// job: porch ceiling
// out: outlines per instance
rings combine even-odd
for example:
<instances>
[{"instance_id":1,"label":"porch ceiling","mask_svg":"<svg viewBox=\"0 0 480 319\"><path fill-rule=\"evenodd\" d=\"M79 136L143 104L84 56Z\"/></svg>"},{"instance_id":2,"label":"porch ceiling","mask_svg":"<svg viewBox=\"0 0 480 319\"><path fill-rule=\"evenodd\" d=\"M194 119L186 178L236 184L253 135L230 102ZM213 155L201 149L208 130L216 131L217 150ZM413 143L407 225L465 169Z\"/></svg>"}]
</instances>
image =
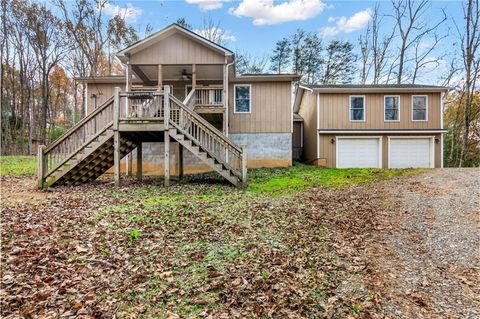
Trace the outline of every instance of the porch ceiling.
<instances>
[{"instance_id":1,"label":"porch ceiling","mask_svg":"<svg viewBox=\"0 0 480 319\"><path fill-rule=\"evenodd\" d=\"M197 81L206 80L223 80L223 65L196 65ZM162 65L162 80L167 81L175 81L182 80L181 75L183 70L186 70L190 75L192 72L192 65ZM136 65L136 68L141 72L147 77L149 81L156 82L158 81L158 65ZM137 78L141 78L141 74L136 74Z\"/></svg>"}]
</instances>

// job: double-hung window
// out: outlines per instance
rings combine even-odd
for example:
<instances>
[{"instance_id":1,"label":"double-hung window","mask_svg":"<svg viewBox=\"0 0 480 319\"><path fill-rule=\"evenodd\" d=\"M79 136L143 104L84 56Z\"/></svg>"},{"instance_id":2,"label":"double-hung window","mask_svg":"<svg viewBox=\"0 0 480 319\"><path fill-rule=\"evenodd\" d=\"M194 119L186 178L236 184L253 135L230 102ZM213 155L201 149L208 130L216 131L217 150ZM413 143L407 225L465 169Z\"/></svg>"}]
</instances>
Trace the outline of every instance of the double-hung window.
<instances>
[{"instance_id":1,"label":"double-hung window","mask_svg":"<svg viewBox=\"0 0 480 319\"><path fill-rule=\"evenodd\" d=\"M243 85L238 84L240 85L234 85L234 113L250 113L251 111L251 85Z\"/></svg>"},{"instance_id":2,"label":"double-hung window","mask_svg":"<svg viewBox=\"0 0 480 319\"><path fill-rule=\"evenodd\" d=\"M428 119L428 99L426 95L413 95L412 98L412 121L427 121Z\"/></svg>"},{"instance_id":3,"label":"double-hung window","mask_svg":"<svg viewBox=\"0 0 480 319\"><path fill-rule=\"evenodd\" d=\"M363 96L350 96L350 121L365 121L365 97Z\"/></svg>"},{"instance_id":4,"label":"double-hung window","mask_svg":"<svg viewBox=\"0 0 480 319\"><path fill-rule=\"evenodd\" d=\"M400 119L400 96L384 96L384 121L399 121Z\"/></svg>"}]
</instances>

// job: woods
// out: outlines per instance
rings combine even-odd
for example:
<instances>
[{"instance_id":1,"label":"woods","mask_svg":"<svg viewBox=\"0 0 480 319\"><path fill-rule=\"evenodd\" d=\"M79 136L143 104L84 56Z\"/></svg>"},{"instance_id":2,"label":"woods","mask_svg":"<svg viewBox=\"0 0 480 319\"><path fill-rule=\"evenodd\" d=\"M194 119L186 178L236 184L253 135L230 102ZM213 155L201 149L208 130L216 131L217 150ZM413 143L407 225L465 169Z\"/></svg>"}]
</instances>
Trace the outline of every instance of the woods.
<instances>
[{"instance_id":1,"label":"woods","mask_svg":"<svg viewBox=\"0 0 480 319\"><path fill-rule=\"evenodd\" d=\"M13 0L1 2L2 32L1 43L1 133L1 154L31 154L35 152L34 146L51 142L83 116L83 107L86 97L81 86L76 85L74 77L114 74L123 74L123 67L113 58L113 54L120 48L138 39L136 31L125 23L124 18L118 15L108 19L101 11L108 1L79 1L74 3L61 0L55 1L55 12L44 4L31 1Z\"/></svg>"},{"instance_id":2,"label":"woods","mask_svg":"<svg viewBox=\"0 0 480 319\"><path fill-rule=\"evenodd\" d=\"M310 31L299 28L283 35L265 55L236 49L236 73L296 73L302 75L301 84L343 84L350 83L373 84L432 84L448 86L453 89L445 98L444 126L449 131L445 136L445 166L480 166L480 115L478 82L480 65L479 0L471 0L455 4L463 7L464 19L455 21L442 10L433 11L431 1L394 0L380 3L368 10L370 17L368 24L353 41L340 36L331 38L320 31ZM90 0L74 1L56 0L48 4L22 0L8 0L1 3L1 154L34 154L36 145L47 144L59 136L82 117L87 96L83 86L76 83L75 77L124 74L124 66L113 56L118 50L154 32L150 23L141 31L127 22L124 14L108 15L104 9L111 3L107 0ZM186 18L177 17L173 21L221 45L231 47L235 38L222 25L222 21L207 17L197 28Z\"/></svg>"}]
</instances>

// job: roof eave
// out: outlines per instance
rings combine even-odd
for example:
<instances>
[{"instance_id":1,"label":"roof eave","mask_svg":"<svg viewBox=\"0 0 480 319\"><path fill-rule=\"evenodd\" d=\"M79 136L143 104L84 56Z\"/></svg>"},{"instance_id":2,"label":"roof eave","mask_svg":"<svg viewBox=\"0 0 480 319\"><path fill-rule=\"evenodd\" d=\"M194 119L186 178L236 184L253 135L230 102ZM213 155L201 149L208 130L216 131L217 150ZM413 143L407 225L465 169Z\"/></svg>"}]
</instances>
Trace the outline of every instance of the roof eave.
<instances>
[{"instance_id":1,"label":"roof eave","mask_svg":"<svg viewBox=\"0 0 480 319\"><path fill-rule=\"evenodd\" d=\"M414 88L415 87L407 88L393 88L395 87L387 88L362 88L310 88L316 93L391 93L395 92L402 93L437 93L448 92L449 88L438 87L434 87Z\"/></svg>"}]
</instances>

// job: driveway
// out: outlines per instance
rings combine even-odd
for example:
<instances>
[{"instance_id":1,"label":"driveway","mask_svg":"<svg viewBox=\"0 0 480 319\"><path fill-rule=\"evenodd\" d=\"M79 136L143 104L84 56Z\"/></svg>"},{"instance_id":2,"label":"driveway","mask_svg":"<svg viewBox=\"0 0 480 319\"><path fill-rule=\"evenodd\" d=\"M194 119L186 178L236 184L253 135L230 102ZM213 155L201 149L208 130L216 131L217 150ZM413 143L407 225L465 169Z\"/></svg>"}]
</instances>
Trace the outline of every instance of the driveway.
<instances>
[{"instance_id":1,"label":"driveway","mask_svg":"<svg viewBox=\"0 0 480 319\"><path fill-rule=\"evenodd\" d=\"M480 169L444 169L428 171L394 183L386 183L385 191L390 204L389 210L390 220L389 226L375 241L370 252L374 275L374 285L384 291L380 306L382 315L397 318L480 318Z\"/></svg>"}]
</instances>

